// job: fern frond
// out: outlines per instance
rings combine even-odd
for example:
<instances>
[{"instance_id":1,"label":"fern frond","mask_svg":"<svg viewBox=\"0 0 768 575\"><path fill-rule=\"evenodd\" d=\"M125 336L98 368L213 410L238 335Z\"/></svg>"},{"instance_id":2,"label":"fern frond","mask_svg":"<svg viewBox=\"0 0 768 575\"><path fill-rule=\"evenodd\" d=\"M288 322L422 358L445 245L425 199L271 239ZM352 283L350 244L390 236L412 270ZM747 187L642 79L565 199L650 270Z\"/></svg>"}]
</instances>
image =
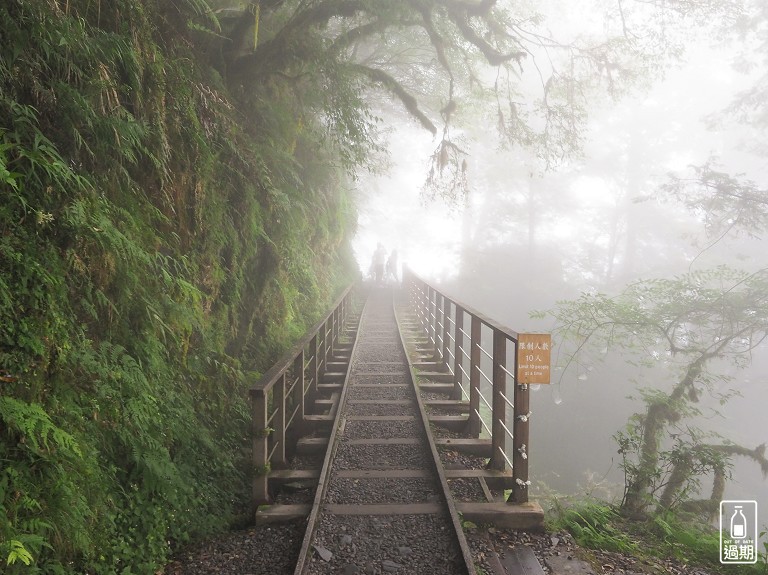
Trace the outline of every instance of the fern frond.
<instances>
[{"instance_id":1,"label":"fern frond","mask_svg":"<svg viewBox=\"0 0 768 575\"><path fill-rule=\"evenodd\" d=\"M82 453L78 444L72 435L55 425L48 414L41 405L18 400L12 397L5 396L0 398L0 418L4 421L10 432L18 434L22 443L29 443L35 451L49 451L55 449L74 456L81 457Z\"/></svg>"}]
</instances>

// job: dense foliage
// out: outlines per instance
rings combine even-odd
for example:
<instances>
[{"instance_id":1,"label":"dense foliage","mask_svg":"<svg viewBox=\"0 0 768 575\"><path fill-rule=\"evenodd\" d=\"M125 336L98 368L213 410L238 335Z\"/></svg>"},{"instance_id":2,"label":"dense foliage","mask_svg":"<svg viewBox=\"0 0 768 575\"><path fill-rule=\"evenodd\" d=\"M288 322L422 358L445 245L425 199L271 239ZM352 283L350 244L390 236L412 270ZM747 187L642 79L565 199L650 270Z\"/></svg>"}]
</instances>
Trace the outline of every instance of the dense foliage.
<instances>
[{"instance_id":1,"label":"dense foliage","mask_svg":"<svg viewBox=\"0 0 768 575\"><path fill-rule=\"evenodd\" d=\"M616 435L626 481L622 510L628 516L643 517L653 504L663 511L679 508L708 515L717 513L734 456L748 457L759 465L764 475L768 474L765 444L754 447L737 445L715 433L699 429L698 419L703 413L700 403L703 398L713 395L722 407L737 390L722 365L745 366L768 335L768 309L765 305L768 289L768 275L765 269L750 274L721 267L716 269L690 273L676 278L638 281L613 298L604 294L584 294L577 300L560 302L552 313L558 322L558 333L565 339L575 342L576 350L569 358L572 363L591 349L619 349L626 361L631 362L640 387L645 410L631 417L625 429ZM708 498L701 500L692 499L701 491L701 476L712 476L712 487Z\"/></svg>"},{"instance_id":2,"label":"dense foliage","mask_svg":"<svg viewBox=\"0 0 768 575\"><path fill-rule=\"evenodd\" d=\"M323 102L312 102L312 84L286 87L254 76L225 77L205 39L212 35L203 2L13 0L0 4L0 376L0 560L9 573L153 573L175 545L225 525L247 506L248 412L245 389L352 275L346 240L354 221L343 170L365 156L365 134L350 134L349 127L365 115L341 117L345 141L322 118Z\"/></svg>"}]
</instances>

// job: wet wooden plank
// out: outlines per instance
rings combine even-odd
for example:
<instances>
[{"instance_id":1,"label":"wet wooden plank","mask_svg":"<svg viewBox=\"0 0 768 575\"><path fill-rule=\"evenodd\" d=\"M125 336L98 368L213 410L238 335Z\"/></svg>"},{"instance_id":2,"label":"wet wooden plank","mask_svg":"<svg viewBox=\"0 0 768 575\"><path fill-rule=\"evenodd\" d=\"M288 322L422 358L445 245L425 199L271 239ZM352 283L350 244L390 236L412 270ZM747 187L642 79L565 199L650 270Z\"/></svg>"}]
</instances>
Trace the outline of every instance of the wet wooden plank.
<instances>
[{"instance_id":1,"label":"wet wooden plank","mask_svg":"<svg viewBox=\"0 0 768 575\"><path fill-rule=\"evenodd\" d=\"M296 446L296 453L302 455L309 455L313 454L324 453L328 445L328 437L306 437L298 439Z\"/></svg>"},{"instance_id":2,"label":"wet wooden plank","mask_svg":"<svg viewBox=\"0 0 768 575\"><path fill-rule=\"evenodd\" d=\"M332 414L326 414L322 415L304 415L304 421L308 422L321 423L329 423L333 422L335 416Z\"/></svg>"},{"instance_id":3,"label":"wet wooden plank","mask_svg":"<svg viewBox=\"0 0 768 575\"><path fill-rule=\"evenodd\" d=\"M282 470L274 470L269 473L269 479L284 481L302 480L309 479L317 479L319 476L319 469L305 469L301 470L289 469L284 469Z\"/></svg>"},{"instance_id":4,"label":"wet wooden plank","mask_svg":"<svg viewBox=\"0 0 768 575\"><path fill-rule=\"evenodd\" d=\"M257 524L291 521L297 519L305 518L309 515L312 506L309 504L293 504L289 505L280 505L260 506L255 515L255 519Z\"/></svg>"},{"instance_id":5,"label":"wet wooden plank","mask_svg":"<svg viewBox=\"0 0 768 575\"><path fill-rule=\"evenodd\" d=\"M533 551L531 548L523 545L519 545L512 548L508 548L500 555L500 562L508 575L546 575Z\"/></svg>"},{"instance_id":6,"label":"wet wooden plank","mask_svg":"<svg viewBox=\"0 0 768 575\"><path fill-rule=\"evenodd\" d=\"M534 503L529 503L518 505L501 502L488 503L466 502L456 502L456 509L463 514L464 518L478 524L484 523L491 524L497 527L537 531L543 530L544 514L540 506Z\"/></svg>"},{"instance_id":7,"label":"wet wooden plank","mask_svg":"<svg viewBox=\"0 0 768 575\"><path fill-rule=\"evenodd\" d=\"M464 453L476 454L476 455L489 457L491 452L492 447L491 440L483 438L439 438L435 440L436 445Z\"/></svg>"},{"instance_id":8,"label":"wet wooden plank","mask_svg":"<svg viewBox=\"0 0 768 575\"><path fill-rule=\"evenodd\" d=\"M431 371L419 371L415 374L420 378L426 378L432 381L437 382L441 382L446 383L454 381L454 376L450 373Z\"/></svg>"},{"instance_id":9,"label":"wet wooden plank","mask_svg":"<svg viewBox=\"0 0 768 575\"><path fill-rule=\"evenodd\" d=\"M510 471L503 472L501 471L489 469L445 469L445 474L447 478L504 478L513 477Z\"/></svg>"},{"instance_id":10,"label":"wet wooden plank","mask_svg":"<svg viewBox=\"0 0 768 575\"><path fill-rule=\"evenodd\" d=\"M443 369L444 365L440 362L436 361L417 361L412 363L413 367L423 370L426 372L436 372L440 374L446 374L448 371Z\"/></svg>"},{"instance_id":11,"label":"wet wooden plank","mask_svg":"<svg viewBox=\"0 0 768 575\"><path fill-rule=\"evenodd\" d=\"M464 478L475 478L482 479L490 489L500 491L507 489L511 489L514 483L512 472L508 470L503 472L501 471L486 469L444 469L445 477L449 479Z\"/></svg>"},{"instance_id":12,"label":"wet wooden plank","mask_svg":"<svg viewBox=\"0 0 768 575\"><path fill-rule=\"evenodd\" d=\"M423 404L433 407L461 413L469 413L470 409L469 402L462 400L438 399L432 399L428 400L424 400Z\"/></svg>"},{"instance_id":13,"label":"wet wooden plank","mask_svg":"<svg viewBox=\"0 0 768 575\"><path fill-rule=\"evenodd\" d=\"M437 393L452 394L455 388L453 384L441 383L424 382L418 384L419 390Z\"/></svg>"},{"instance_id":14,"label":"wet wooden plank","mask_svg":"<svg viewBox=\"0 0 768 575\"><path fill-rule=\"evenodd\" d=\"M428 420L436 425L452 431L461 432L466 427L469 417L465 415L456 416L434 415L429 415Z\"/></svg>"},{"instance_id":15,"label":"wet wooden plank","mask_svg":"<svg viewBox=\"0 0 768 575\"><path fill-rule=\"evenodd\" d=\"M338 383L319 383L317 386L317 390L320 392L337 391L342 388L342 384Z\"/></svg>"}]
</instances>

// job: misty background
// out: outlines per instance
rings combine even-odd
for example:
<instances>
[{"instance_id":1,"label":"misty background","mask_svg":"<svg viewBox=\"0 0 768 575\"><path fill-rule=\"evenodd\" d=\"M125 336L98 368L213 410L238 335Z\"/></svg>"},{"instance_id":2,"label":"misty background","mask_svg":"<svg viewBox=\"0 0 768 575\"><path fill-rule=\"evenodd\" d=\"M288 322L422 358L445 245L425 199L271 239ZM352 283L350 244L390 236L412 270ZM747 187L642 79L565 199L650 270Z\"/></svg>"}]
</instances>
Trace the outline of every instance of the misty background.
<instances>
[{"instance_id":1,"label":"misty background","mask_svg":"<svg viewBox=\"0 0 768 575\"><path fill-rule=\"evenodd\" d=\"M765 267L767 258L760 238L742 236L715 241L705 236L702 218L658 193L670 172L685 176L689 167L715 158L721 171L743 175L764 188L768 183L765 157L749 151L750 129L720 115L738 93L752 85L760 70L739 68L742 54L758 48L735 41L725 46L702 37L688 46L682 61L665 75L617 101L596 98L582 155L549 172L525 151L501 147L492 117L477 116L462 126L459 136L467 152L468 195L454 200L426 197L422 188L436 139L383 103L378 111L393 128L387 135L390 151L382 172L362 175L356 186L360 211L354 249L363 275L378 241L399 253L400 261L453 296L519 332L552 331L552 319L531 320L531 311L551 309L558 300L575 298L582 291L614 294L636 279L669 277L726 263L749 270ZM589 494L620 500L624 481L613 433L623 428L631 414L645 409L636 392L641 385L669 388L672 381L635 381L639 375L620 354L607 352L602 362L575 362L566 370L554 363L552 385L539 387L532 395L530 462L533 498L554 494ZM751 364L744 369L724 368L741 394L721 407L713 400L698 424L750 449L768 440L765 416L768 401L768 349L764 342L753 354ZM755 462L734 457L733 477L726 487L726 499L758 499L760 525L768 525L768 484ZM702 493L708 495L712 478L703 478Z\"/></svg>"}]
</instances>

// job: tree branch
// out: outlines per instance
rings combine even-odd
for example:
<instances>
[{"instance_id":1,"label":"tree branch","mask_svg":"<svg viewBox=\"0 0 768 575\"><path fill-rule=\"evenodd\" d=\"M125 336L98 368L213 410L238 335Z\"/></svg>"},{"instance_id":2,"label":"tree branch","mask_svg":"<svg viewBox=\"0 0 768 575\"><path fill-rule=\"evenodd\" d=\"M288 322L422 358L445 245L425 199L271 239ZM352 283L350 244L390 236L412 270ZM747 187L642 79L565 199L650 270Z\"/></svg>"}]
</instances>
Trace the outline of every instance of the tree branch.
<instances>
[{"instance_id":1,"label":"tree branch","mask_svg":"<svg viewBox=\"0 0 768 575\"><path fill-rule=\"evenodd\" d=\"M441 4L453 10L460 10L465 12L470 16L483 16L487 14L492 7L496 5L497 0L481 0L478 2L463 0L440 0L440 4Z\"/></svg>"},{"instance_id":2,"label":"tree branch","mask_svg":"<svg viewBox=\"0 0 768 575\"><path fill-rule=\"evenodd\" d=\"M459 10L449 10L448 15L450 19L457 27L464 38L480 50L488 63L494 66L498 66L513 59L518 62L527 55L523 52L511 52L508 54L504 54L499 51L484 39L480 37L470 24L468 20L469 16L465 10L462 14Z\"/></svg>"},{"instance_id":3,"label":"tree branch","mask_svg":"<svg viewBox=\"0 0 768 575\"><path fill-rule=\"evenodd\" d=\"M373 82L382 86L388 90L402 102L408 112L425 128L433 134L437 133L437 128L423 112L419 109L417 99L407 91L396 79L380 69L373 68L359 64L352 64L350 67L368 78Z\"/></svg>"}]
</instances>

